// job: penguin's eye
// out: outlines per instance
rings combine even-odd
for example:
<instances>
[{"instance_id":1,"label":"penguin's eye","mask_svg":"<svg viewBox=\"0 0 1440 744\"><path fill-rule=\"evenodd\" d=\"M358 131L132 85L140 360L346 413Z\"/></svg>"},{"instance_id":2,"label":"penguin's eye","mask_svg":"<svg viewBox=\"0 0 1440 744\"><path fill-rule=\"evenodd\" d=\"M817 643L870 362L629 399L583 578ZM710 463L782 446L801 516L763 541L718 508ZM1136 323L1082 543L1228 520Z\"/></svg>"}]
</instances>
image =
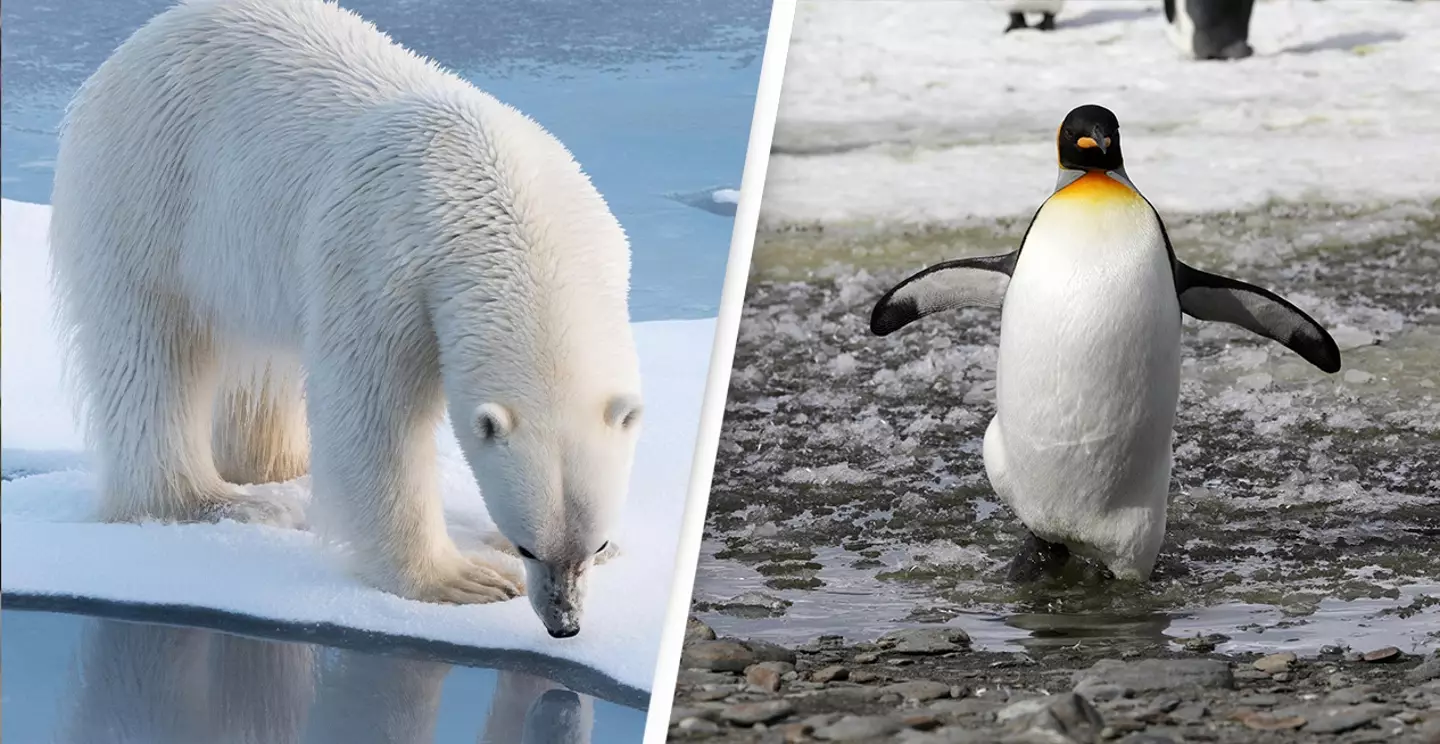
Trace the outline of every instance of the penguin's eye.
<instances>
[{"instance_id":1,"label":"penguin's eye","mask_svg":"<svg viewBox=\"0 0 1440 744\"><path fill-rule=\"evenodd\" d=\"M538 560L534 554L530 551L522 546L516 546L516 547L519 554L524 558L531 560Z\"/></svg>"},{"instance_id":2,"label":"penguin's eye","mask_svg":"<svg viewBox=\"0 0 1440 744\"><path fill-rule=\"evenodd\" d=\"M596 552L597 555L601 553L608 548L609 541L605 541Z\"/></svg>"}]
</instances>

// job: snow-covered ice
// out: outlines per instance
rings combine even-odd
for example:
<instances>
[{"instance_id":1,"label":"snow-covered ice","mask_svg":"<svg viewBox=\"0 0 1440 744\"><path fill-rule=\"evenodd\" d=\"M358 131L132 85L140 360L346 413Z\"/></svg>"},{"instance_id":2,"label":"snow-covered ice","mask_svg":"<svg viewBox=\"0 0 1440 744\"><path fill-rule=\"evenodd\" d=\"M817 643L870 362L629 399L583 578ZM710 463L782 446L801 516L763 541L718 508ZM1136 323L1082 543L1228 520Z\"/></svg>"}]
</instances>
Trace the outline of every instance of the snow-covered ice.
<instances>
[{"instance_id":1,"label":"snow-covered ice","mask_svg":"<svg viewBox=\"0 0 1440 744\"><path fill-rule=\"evenodd\" d=\"M346 573L330 550L309 533L227 522L213 525L108 525L92 521L97 495L92 475L80 468L20 477L4 484L0 582L5 592L70 595L129 602L196 606L297 623L321 623L488 649L533 651L589 666L625 685L649 690L668 599L714 329L714 319L636 323L648 413L637 453L630 496L617 539L622 555L594 571L581 635L561 642L549 637L524 598L495 605L457 607L411 602L364 586ZM69 414L72 404L62 385L50 312L45 234L50 207L3 200L3 346L3 454L5 471L50 469L66 453L79 452L81 440ZM453 535L465 543L493 528L448 426L438 431L443 489ZM256 488L284 488L308 499L308 479Z\"/></svg>"},{"instance_id":2,"label":"snow-covered ice","mask_svg":"<svg viewBox=\"0 0 1440 744\"><path fill-rule=\"evenodd\" d=\"M1435 154L1440 151L1440 46L1440 3L1260 1L1250 24L1255 57L1231 63L1185 61L1167 40L1159 1L1095 0L1067 4L1055 32L1000 33L1006 19L994 2L802 2L797 11L762 211L762 225L773 228L817 225L868 228L963 224L970 220L1031 214L1049 193L1055 176L1054 132L1066 112L1078 104L1099 103L1115 111L1122 125L1128 173L1161 211L1205 212L1255 207L1270 201L1384 202L1440 196Z\"/></svg>"}]
</instances>

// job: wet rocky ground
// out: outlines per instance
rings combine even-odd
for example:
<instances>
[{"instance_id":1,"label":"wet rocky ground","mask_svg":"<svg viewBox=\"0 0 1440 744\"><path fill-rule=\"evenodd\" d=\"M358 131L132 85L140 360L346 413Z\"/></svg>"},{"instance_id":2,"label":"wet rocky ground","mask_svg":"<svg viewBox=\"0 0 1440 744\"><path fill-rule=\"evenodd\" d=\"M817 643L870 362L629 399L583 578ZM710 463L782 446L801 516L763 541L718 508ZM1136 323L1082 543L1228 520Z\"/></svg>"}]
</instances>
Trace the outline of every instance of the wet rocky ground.
<instances>
[{"instance_id":1,"label":"wet rocky ground","mask_svg":"<svg viewBox=\"0 0 1440 744\"><path fill-rule=\"evenodd\" d=\"M794 649L758 640L718 638L712 629L692 617L686 640L670 724L670 741L743 742L904 742L908 744L1059 744L1116 741L1128 744L1166 744L1172 742L1307 742L1425 744L1440 742L1440 655L1413 656L1393 647L1360 651L1327 647L1320 656L1217 654L1205 639L1193 640L1185 650L1149 656L1110 656L1105 648L1078 644L1034 654L973 652L965 632L951 628L897 630L874 643L846 644L836 637L822 637Z\"/></svg>"},{"instance_id":2,"label":"wet rocky ground","mask_svg":"<svg viewBox=\"0 0 1440 744\"><path fill-rule=\"evenodd\" d=\"M811 229L761 234L740 331L696 587L696 613L723 631L794 641L827 631L866 641L893 627L941 622L975 629L976 618L1117 617L1110 648L1120 651L1130 623L1217 607L1269 607L1282 628L1322 622L1334 605L1372 607L1342 624L1406 628L1393 643L1411 653L1440 644L1440 639L1440 386L1440 203L1384 206L1276 205L1245 213L1166 217L1178 256L1187 263L1274 289L1329 328L1343 351L1344 370L1326 376L1281 346L1229 326L1184 321L1184 360L1168 533L1155 577L1143 586L1094 580L1082 567L1061 582L1017 588L1002 581L1005 566L1019 545L1019 526L991 491L979 456L984 429L993 414L999 312L975 308L933 316L884 339L869 335L866 322L874 300L903 276L937 259L1010 251L1025 228L1024 219L948 230L878 233ZM1135 652L1163 655L1177 646L1151 632ZM1245 631L1242 613L1210 630L1231 635ZM834 628L833 617L865 616L865 627ZM948 682L969 665L940 674Z\"/></svg>"}]
</instances>

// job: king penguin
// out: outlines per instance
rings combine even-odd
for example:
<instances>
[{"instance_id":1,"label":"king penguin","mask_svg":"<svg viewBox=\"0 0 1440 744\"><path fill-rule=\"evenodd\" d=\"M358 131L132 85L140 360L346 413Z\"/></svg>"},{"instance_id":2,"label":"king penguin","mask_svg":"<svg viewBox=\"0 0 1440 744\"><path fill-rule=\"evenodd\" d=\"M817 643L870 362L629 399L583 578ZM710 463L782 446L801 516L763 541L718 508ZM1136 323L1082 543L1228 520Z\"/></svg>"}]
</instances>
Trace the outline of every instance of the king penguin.
<instances>
[{"instance_id":1,"label":"king penguin","mask_svg":"<svg viewBox=\"0 0 1440 744\"><path fill-rule=\"evenodd\" d=\"M1087 104L1069 112L1058 131L1059 179L1053 192L1034 215L1017 250L1006 254L946 261L909 276L880 298L870 318L871 333L884 337L925 316L963 306L1001 307L995 414L984 436L983 459L992 487L1027 529L1025 544L1010 565L1009 580L1021 583L1059 574L1072 553L1102 563L1115 578L1142 581L1151 575L1163 541L1172 461L1172 437L1180 383L1180 334L1182 313L1203 321L1231 323L1284 345L1327 374L1341 369L1340 350L1323 327L1289 302L1266 289L1197 269L1177 260L1160 215L1131 182L1124 169L1118 120L1107 108Z\"/></svg>"}]
</instances>

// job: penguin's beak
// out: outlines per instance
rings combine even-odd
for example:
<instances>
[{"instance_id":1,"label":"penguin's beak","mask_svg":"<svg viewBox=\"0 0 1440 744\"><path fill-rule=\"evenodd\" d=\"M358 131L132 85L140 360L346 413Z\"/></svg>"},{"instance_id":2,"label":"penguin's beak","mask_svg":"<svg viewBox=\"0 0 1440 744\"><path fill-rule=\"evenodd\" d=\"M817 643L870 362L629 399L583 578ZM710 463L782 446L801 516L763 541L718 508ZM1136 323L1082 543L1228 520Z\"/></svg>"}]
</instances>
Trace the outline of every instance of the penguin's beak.
<instances>
[{"instance_id":1,"label":"penguin's beak","mask_svg":"<svg viewBox=\"0 0 1440 744\"><path fill-rule=\"evenodd\" d=\"M1082 149L1098 149L1103 154L1107 153L1109 142L1102 131L1097 129L1092 132L1091 135L1080 137L1076 142L1076 146Z\"/></svg>"},{"instance_id":2,"label":"penguin's beak","mask_svg":"<svg viewBox=\"0 0 1440 744\"><path fill-rule=\"evenodd\" d=\"M1107 153L1110 138L1106 136L1105 132L1097 128L1092 133L1092 138L1095 144L1102 154L1102 155Z\"/></svg>"}]
</instances>

